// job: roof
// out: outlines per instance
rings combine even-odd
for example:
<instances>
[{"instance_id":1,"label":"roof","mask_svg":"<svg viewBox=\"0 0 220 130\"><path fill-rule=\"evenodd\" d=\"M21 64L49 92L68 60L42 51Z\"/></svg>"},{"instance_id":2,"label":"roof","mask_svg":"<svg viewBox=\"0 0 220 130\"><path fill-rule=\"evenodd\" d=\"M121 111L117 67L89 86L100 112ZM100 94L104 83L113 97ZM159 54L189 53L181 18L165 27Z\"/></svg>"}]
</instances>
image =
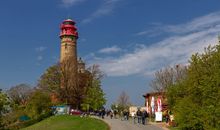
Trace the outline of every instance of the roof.
<instances>
[{"instance_id":1,"label":"roof","mask_svg":"<svg viewBox=\"0 0 220 130\"><path fill-rule=\"evenodd\" d=\"M157 95L162 95L166 93L164 92L149 92L151 93L147 93L142 96L145 97L154 96Z\"/></svg>"}]
</instances>

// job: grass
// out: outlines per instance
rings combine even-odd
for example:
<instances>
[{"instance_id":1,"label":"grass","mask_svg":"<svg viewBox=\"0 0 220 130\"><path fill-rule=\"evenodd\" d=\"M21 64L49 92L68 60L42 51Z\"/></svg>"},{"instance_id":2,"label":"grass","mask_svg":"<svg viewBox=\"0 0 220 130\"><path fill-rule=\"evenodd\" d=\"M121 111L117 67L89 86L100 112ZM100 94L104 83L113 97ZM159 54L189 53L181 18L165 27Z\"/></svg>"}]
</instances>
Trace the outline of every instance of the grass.
<instances>
[{"instance_id":1,"label":"grass","mask_svg":"<svg viewBox=\"0 0 220 130\"><path fill-rule=\"evenodd\" d=\"M26 128L20 129L23 130L109 130L109 128L107 124L100 120L92 118L88 118L84 117L82 118L78 116L62 115L58 116L53 116L46 119L33 125Z\"/></svg>"}]
</instances>

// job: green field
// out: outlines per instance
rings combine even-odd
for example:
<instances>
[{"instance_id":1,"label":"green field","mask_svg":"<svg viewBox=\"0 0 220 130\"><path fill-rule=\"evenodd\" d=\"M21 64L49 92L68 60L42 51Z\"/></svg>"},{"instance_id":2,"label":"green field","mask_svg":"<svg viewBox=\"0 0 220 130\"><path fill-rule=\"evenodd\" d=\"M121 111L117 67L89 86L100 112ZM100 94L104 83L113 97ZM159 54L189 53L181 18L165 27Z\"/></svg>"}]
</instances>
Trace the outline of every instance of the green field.
<instances>
[{"instance_id":1,"label":"green field","mask_svg":"<svg viewBox=\"0 0 220 130\"><path fill-rule=\"evenodd\" d=\"M82 118L78 116L62 115L58 116L53 116L42 121L26 128L20 129L23 130L109 130L108 125L102 121L97 119L84 117Z\"/></svg>"}]
</instances>

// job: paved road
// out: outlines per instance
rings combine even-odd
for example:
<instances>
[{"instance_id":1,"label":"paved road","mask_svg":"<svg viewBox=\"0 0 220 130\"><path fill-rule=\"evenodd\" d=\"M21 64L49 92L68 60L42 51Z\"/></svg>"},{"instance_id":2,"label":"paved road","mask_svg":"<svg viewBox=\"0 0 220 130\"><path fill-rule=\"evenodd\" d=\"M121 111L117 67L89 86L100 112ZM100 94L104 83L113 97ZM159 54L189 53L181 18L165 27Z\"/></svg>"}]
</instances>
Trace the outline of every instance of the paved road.
<instances>
[{"instance_id":1,"label":"paved road","mask_svg":"<svg viewBox=\"0 0 220 130\"><path fill-rule=\"evenodd\" d=\"M119 119L111 119L107 117L103 120L107 123L108 123L111 128L111 130L163 130L163 129L157 126L149 124L145 125L139 124L135 123L137 124L133 124L131 120L129 121L122 121Z\"/></svg>"}]
</instances>

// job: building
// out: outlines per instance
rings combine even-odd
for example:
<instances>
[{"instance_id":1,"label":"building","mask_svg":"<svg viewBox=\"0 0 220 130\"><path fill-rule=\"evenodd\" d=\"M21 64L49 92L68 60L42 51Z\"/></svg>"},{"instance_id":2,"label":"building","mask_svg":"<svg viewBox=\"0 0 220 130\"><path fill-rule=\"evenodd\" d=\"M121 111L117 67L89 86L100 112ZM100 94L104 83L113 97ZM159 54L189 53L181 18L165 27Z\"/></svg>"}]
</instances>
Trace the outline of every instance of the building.
<instances>
[{"instance_id":1,"label":"building","mask_svg":"<svg viewBox=\"0 0 220 130\"><path fill-rule=\"evenodd\" d=\"M67 85L68 84L64 82L64 77L65 79L65 80L71 77L72 86L78 86L77 80L78 82L77 75L78 71L77 54L77 44L78 34L77 29L75 26L75 22L72 20L71 19L67 19L62 22L60 26L60 36L61 42L60 57L60 61L62 72L67 74L62 74L64 75L66 75L61 78L61 88L65 88ZM68 76L70 77L67 77Z\"/></svg>"},{"instance_id":2,"label":"building","mask_svg":"<svg viewBox=\"0 0 220 130\"><path fill-rule=\"evenodd\" d=\"M69 19L68 19L66 20L65 20L61 23L60 28L61 31L60 32L61 45L60 56L60 62L63 62L65 60L73 60L75 64L76 67L77 59L77 43L78 35L77 28L75 26L75 22L73 20Z\"/></svg>"},{"instance_id":3,"label":"building","mask_svg":"<svg viewBox=\"0 0 220 130\"><path fill-rule=\"evenodd\" d=\"M80 57L77 62L78 62L78 66L77 64L78 68L78 73L85 73L86 69L85 71L85 62L83 61L81 57Z\"/></svg>"},{"instance_id":4,"label":"building","mask_svg":"<svg viewBox=\"0 0 220 130\"><path fill-rule=\"evenodd\" d=\"M73 99L73 96L71 92L68 90L71 90L81 87L79 84L79 80L80 74L86 73L85 66L85 64L81 58L77 59L77 44L78 34L76 26L74 21L70 19L67 19L63 21L60 26L60 34L59 36L61 40L60 49L60 60L61 78L61 82L60 87L62 88L62 92L63 94L61 98L59 99L57 94L53 93L51 95L51 99L53 103L57 103L61 101L66 103L70 105Z\"/></svg>"},{"instance_id":5,"label":"building","mask_svg":"<svg viewBox=\"0 0 220 130\"><path fill-rule=\"evenodd\" d=\"M145 106L147 110L148 113L153 114L156 112L160 111L163 112L167 110L168 109L167 106L167 100L165 96L165 93L163 92L150 92L152 93L147 93L142 96L145 98Z\"/></svg>"}]
</instances>

